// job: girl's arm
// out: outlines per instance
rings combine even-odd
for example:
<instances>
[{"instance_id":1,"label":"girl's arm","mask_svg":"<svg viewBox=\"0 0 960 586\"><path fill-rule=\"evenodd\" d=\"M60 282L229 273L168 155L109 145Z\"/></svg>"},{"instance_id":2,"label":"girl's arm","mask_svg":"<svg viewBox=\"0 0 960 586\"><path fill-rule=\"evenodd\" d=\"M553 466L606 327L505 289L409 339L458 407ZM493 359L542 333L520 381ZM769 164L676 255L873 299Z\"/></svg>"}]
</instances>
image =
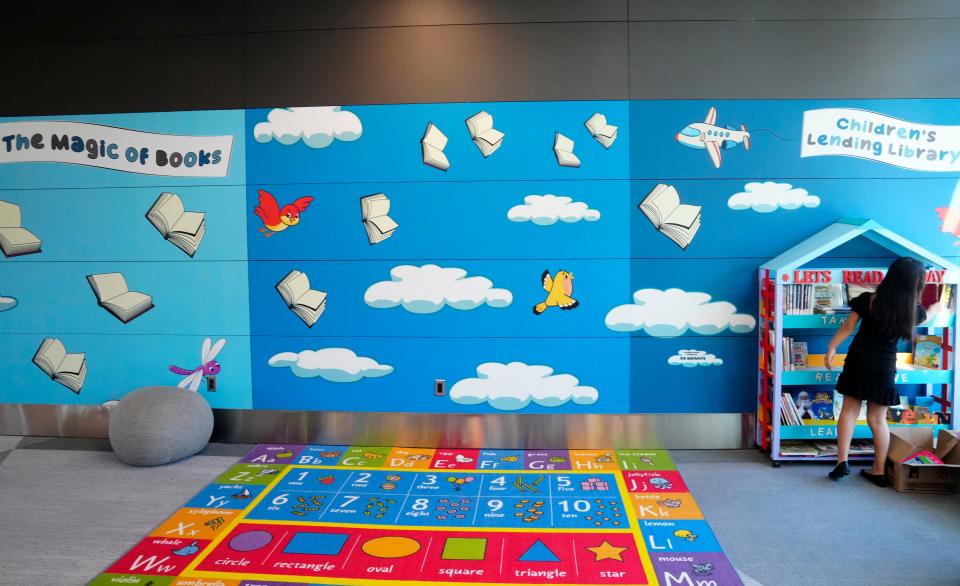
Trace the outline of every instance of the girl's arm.
<instances>
[{"instance_id":1,"label":"girl's arm","mask_svg":"<svg viewBox=\"0 0 960 586\"><path fill-rule=\"evenodd\" d=\"M829 342L827 351L824 357L824 365L827 370L832 370L832 361L835 356L838 346L844 342L854 331L859 321L859 316L856 312L851 311L847 319L833 336Z\"/></svg>"}]
</instances>

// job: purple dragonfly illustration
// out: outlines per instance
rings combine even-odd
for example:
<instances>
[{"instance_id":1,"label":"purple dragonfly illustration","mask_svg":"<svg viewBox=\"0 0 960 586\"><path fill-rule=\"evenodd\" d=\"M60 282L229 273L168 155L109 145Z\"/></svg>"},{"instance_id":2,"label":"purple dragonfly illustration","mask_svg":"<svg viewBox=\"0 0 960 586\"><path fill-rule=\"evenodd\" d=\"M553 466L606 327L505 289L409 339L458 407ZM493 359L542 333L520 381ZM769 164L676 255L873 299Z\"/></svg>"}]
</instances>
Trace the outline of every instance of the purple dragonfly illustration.
<instances>
[{"instance_id":1,"label":"purple dragonfly illustration","mask_svg":"<svg viewBox=\"0 0 960 586\"><path fill-rule=\"evenodd\" d=\"M225 344L227 340L221 338L213 345L210 338L206 338L203 343L201 354L201 364L193 369L186 369L173 365L168 367L171 372L186 377L176 385L181 388L188 388L192 391L197 392L202 380L205 378L215 377L221 370L221 365L214 360Z\"/></svg>"}]
</instances>

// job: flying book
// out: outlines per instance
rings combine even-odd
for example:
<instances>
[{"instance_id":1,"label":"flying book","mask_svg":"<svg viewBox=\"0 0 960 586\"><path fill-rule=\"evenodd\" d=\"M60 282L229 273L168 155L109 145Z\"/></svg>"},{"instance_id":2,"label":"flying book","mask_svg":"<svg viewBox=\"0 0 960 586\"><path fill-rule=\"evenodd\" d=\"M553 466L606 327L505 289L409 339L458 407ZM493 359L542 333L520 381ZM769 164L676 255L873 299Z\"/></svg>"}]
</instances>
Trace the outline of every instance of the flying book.
<instances>
[{"instance_id":1,"label":"flying book","mask_svg":"<svg viewBox=\"0 0 960 586\"><path fill-rule=\"evenodd\" d=\"M188 256L193 257L197 250L205 234L205 221L203 212L195 212L185 211L182 201L177 194L165 192L160 195L146 215L147 219L160 233L167 240L185 252Z\"/></svg>"},{"instance_id":2,"label":"flying book","mask_svg":"<svg viewBox=\"0 0 960 586\"><path fill-rule=\"evenodd\" d=\"M422 151L423 163L434 168L445 171L449 169L450 164L443 151L447 144L448 138L432 123L428 123L425 133L421 141Z\"/></svg>"},{"instance_id":3,"label":"flying book","mask_svg":"<svg viewBox=\"0 0 960 586\"><path fill-rule=\"evenodd\" d=\"M68 354L62 342L55 338L45 338L33 358L33 362L53 380L65 386L75 393L79 395L87 373L87 367L84 353L78 353Z\"/></svg>"},{"instance_id":4,"label":"flying book","mask_svg":"<svg viewBox=\"0 0 960 586\"><path fill-rule=\"evenodd\" d=\"M573 167L580 167L580 160L573 152L575 142L558 132L555 134L554 153L560 166Z\"/></svg>"},{"instance_id":5,"label":"flying book","mask_svg":"<svg viewBox=\"0 0 960 586\"><path fill-rule=\"evenodd\" d=\"M99 305L112 314L125 324L154 307L152 297L141 292L129 291L124 277L121 273L89 274L87 279L97 298Z\"/></svg>"},{"instance_id":6,"label":"flying book","mask_svg":"<svg viewBox=\"0 0 960 586\"><path fill-rule=\"evenodd\" d=\"M310 289L309 279L303 272L293 270L276 285L277 290L290 310L304 321L308 327L312 327L325 310L326 293Z\"/></svg>"},{"instance_id":7,"label":"flying book","mask_svg":"<svg viewBox=\"0 0 960 586\"><path fill-rule=\"evenodd\" d=\"M32 233L21 227L21 215L19 206L5 201L0 201L0 249L7 258L40 252L42 242Z\"/></svg>"},{"instance_id":8,"label":"flying book","mask_svg":"<svg viewBox=\"0 0 960 586\"><path fill-rule=\"evenodd\" d=\"M687 248L694 238L701 225L701 206L697 206L680 203L679 195L673 186L662 184L658 184L638 206L651 222L655 228L672 240L683 249Z\"/></svg>"},{"instance_id":9,"label":"flying book","mask_svg":"<svg viewBox=\"0 0 960 586\"><path fill-rule=\"evenodd\" d=\"M493 128L493 117L485 111L481 111L465 121L473 141L485 158L489 156L502 146L503 133Z\"/></svg>"},{"instance_id":10,"label":"flying book","mask_svg":"<svg viewBox=\"0 0 960 586\"><path fill-rule=\"evenodd\" d=\"M370 245L376 244L390 237L399 225L387 215L390 209L390 201L385 194L380 193L362 197L360 201L363 225L366 230Z\"/></svg>"},{"instance_id":11,"label":"flying book","mask_svg":"<svg viewBox=\"0 0 960 586\"><path fill-rule=\"evenodd\" d=\"M607 124L607 121L604 115L600 113L596 113L584 123L589 132L603 147L608 149L613 144L617 137L618 127Z\"/></svg>"}]
</instances>

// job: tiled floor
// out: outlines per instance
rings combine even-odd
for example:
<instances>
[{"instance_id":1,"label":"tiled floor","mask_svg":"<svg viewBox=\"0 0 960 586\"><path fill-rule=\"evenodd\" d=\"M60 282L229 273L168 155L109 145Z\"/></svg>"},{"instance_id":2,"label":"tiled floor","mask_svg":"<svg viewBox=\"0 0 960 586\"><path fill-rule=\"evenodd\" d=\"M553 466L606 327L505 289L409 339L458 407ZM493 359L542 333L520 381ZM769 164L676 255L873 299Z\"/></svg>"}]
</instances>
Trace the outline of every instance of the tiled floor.
<instances>
[{"instance_id":1,"label":"tiled floor","mask_svg":"<svg viewBox=\"0 0 960 586\"><path fill-rule=\"evenodd\" d=\"M764 456L752 450L737 451L672 451L674 459L720 542L748 585L932 585L957 586L960 582L960 548L948 545L960 543L960 496L908 495L875 487L853 476L838 484L826 479L827 465L787 465L774 470ZM213 444L200 455L172 465L150 468L132 468L118 461L105 440L0 437L0 584L12 586L39 584L80 585L95 576L253 446Z\"/></svg>"}]
</instances>

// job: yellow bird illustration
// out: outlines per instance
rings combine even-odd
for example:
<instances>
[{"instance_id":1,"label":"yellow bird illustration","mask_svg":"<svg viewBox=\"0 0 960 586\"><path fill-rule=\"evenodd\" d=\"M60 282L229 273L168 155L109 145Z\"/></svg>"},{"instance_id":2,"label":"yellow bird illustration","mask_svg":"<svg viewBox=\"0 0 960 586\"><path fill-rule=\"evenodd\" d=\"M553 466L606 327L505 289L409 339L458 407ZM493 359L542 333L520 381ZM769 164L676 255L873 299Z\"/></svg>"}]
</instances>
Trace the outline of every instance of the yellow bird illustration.
<instances>
[{"instance_id":1,"label":"yellow bird illustration","mask_svg":"<svg viewBox=\"0 0 960 586\"><path fill-rule=\"evenodd\" d=\"M570 310L579 306L579 302L571 297L573 290L573 281L574 277L572 273L561 270L557 272L555 277L551 277L549 271L545 270L542 274L542 287L548 292L548 296L544 302L536 304L533 309L534 314L539 315L545 311L548 307L556 306L563 310Z\"/></svg>"}]
</instances>

